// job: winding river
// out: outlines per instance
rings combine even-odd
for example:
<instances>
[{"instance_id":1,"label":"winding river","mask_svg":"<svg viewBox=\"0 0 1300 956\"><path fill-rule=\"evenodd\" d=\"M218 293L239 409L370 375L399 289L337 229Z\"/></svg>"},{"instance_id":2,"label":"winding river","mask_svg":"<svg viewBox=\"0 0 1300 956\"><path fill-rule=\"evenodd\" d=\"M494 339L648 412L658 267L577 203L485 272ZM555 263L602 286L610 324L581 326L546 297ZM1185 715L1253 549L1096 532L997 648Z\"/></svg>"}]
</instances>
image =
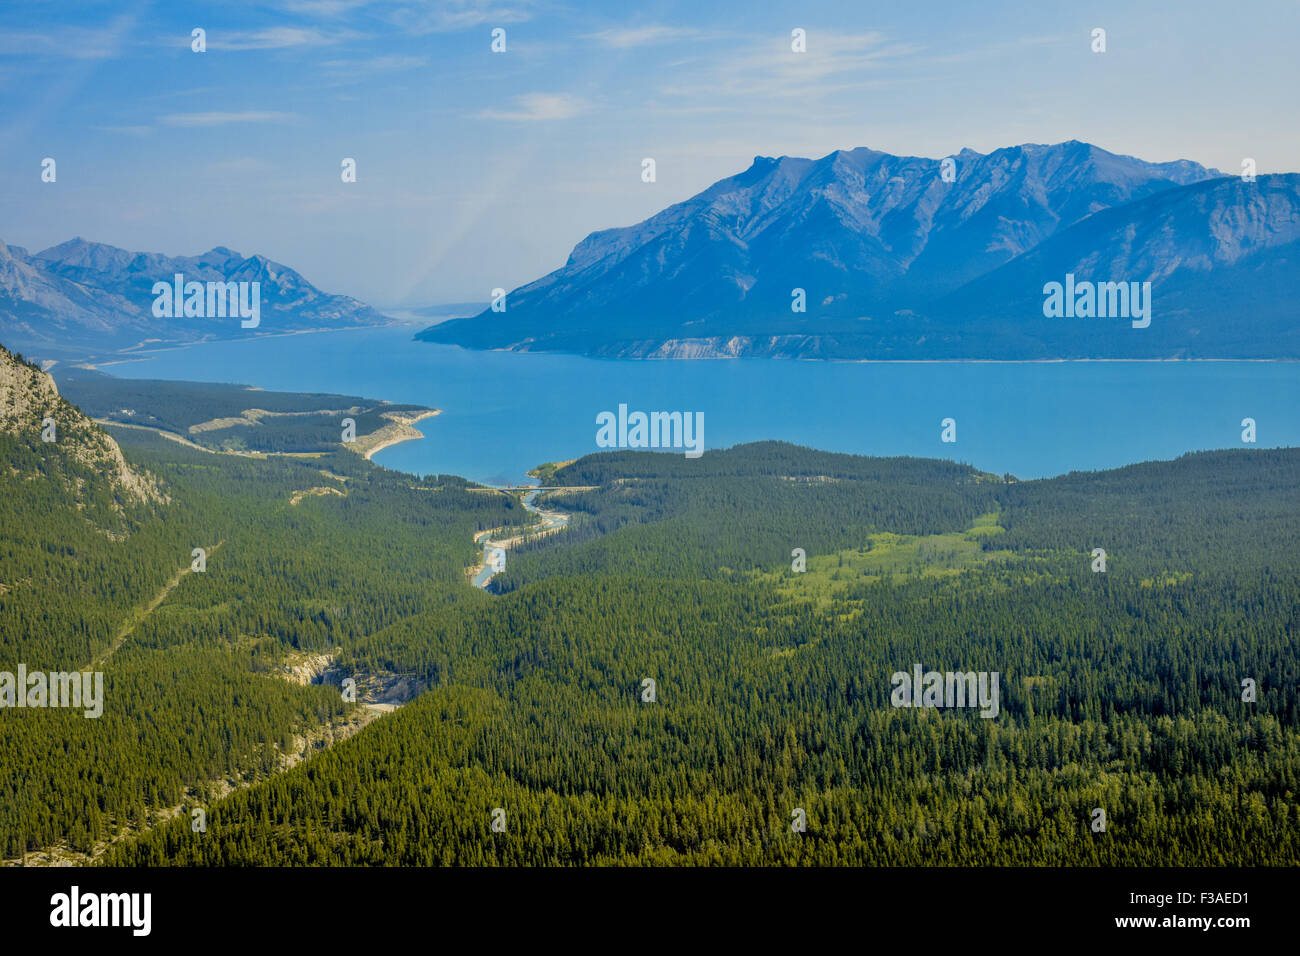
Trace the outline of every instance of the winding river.
<instances>
[{"instance_id":1,"label":"winding river","mask_svg":"<svg viewBox=\"0 0 1300 956\"><path fill-rule=\"evenodd\" d=\"M558 512L543 511L532 503L541 492L531 490L521 498L521 502L528 511L540 518L540 523L531 527L524 532L505 539L497 539L492 536L507 529L498 528L480 532L475 535L475 543L482 542L483 550L482 566L472 579L474 586L485 589L493 577L504 569L506 553L509 548L529 537L553 533L567 526L571 516Z\"/></svg>"}]
</instances>

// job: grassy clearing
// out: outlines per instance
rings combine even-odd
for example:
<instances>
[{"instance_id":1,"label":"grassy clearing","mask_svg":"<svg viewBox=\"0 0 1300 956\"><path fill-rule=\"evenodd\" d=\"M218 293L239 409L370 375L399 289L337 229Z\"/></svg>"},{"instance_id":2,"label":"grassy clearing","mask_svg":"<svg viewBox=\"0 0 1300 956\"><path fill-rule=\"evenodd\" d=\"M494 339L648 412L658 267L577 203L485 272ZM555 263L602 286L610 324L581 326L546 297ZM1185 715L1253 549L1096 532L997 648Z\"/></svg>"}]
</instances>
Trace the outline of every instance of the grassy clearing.
<instances>
[{"instance_id":1,"label":"grassy clearing","mask_svg":"<svg viewBox=\"0 0 1300 956\"><path fill-rule=\"evenodd\" d=\"M1006 531L997 523L999 514L992 512L979 516L966 531L923 536L904 535L886 532L870 535L861 547L822 555L808 555L806 572L799 574L785 573L780 575L782 588L791 596L828 602L851 584L880 580L896 581L908 577L948 577L998 560L1013 557L1010 551L984 550L984 542Z\"/></svg>"}]
</instances>

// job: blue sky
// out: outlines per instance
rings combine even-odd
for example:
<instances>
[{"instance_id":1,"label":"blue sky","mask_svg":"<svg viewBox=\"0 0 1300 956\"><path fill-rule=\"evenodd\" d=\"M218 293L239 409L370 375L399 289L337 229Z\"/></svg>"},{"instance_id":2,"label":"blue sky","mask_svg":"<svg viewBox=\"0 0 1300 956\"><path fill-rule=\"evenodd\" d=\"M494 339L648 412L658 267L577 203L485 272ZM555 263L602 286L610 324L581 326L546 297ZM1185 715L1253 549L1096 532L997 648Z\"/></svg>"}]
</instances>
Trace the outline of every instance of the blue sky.
<instances>
[{"instance_id":1,"label":"blue sky","mask_svg":"<svg viewBox=\"0 0 1300 956\"><path fill-rule=\"evenodd\" d=\"M351 294L381 306L486 299L492 286L513 288L561 265L573 245L594 230L633 223L748 166L755 155L817 155L857 146L932 157L1022 143L1078 139L1153 161L1187 158L1234 173L1249 155L1263 172L1300 171L1300 125L1297 121L1299 2L1278 0L1240 5L1203 2L824 2L632 2L283 0L270 3L32 2L0 8L0 238L34 251L78 235L135 250L191 255L220 245L281 260L327 291ZM57 159L57 183L41 183L40 164L45 156ZM340 182L342 158L357 159L358 182ZM641 158L656 158L657 183L641 182ZM807 53L791 53L790 32L807 30ZM207 30L207 53L190 51L194 27ZM1092 53L1090 33L1107 29L1107 53ZM505 28L507 52L491 53L491 31Z\"/></svg>"}]
</instances>

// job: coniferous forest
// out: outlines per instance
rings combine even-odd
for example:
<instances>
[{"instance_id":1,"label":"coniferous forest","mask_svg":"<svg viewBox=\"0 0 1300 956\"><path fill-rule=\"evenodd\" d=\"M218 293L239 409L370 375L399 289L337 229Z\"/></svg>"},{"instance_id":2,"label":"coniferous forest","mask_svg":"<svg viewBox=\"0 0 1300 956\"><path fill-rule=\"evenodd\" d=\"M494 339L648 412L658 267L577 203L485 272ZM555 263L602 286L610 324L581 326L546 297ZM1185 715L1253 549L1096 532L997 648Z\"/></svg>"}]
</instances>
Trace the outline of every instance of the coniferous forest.
<instances>
[{"instance_id":1,"label":"coniferous forest","mask_svg":"<svg viewBox=\"0 0 1300 956\"><path fill-rule=\"evenodd\" d=\"M251 457L200 451L140 430L110 428L132 466L156 481L156 496L128 501L64 445L41 444L33 428L4 434L0 627L6 657L38 670L103 669L106 705L100 720L59 709L9 711L0 727L0 757L13 769L0 790L0 836L7 859L54 849L75 861L146 865L675 864L1292 864L1300 860L1300 738L1296 675L1300 633L1300 452L1288 449L1209 452L1103 472L1024 482L940 460L857 458L768 441L710 453L697 461L649 452L607 452L549 469L543 506L572 516L565 530L520 543L487 592L469 585L477 531L530 524L518 498L444 475L418 479L336 451L310 457ZM891 677L914 669L999 674L998 711L894 706ZM341 688L400 680L407 690L384 715ZM207 552L203 573L185 573L194 547ZM289 679L303 661L318 663L302 680Z\"/></svg>"},{"instance_id":2,"label":"coniferous forest","mask_svg":"<svg viewBox=\"0 0 1300 956\"><path fill-rule=\"evenodd\" d=\"M1014 482L938 461L857 459L772 443L739 447L692 462L642 452L592 456L559 471L553 481L600 490L553 496L578 517L570 530L514 558L491 600L452 602L348 641L349 666L419 673L431 689L374 727L284 774L213 805L204 835L177 821L112 851L109 863L290 864L1295 864L1300 857L1296 669L1300 598L1296 488L1300 458L1294 451L1224 452L1040 482ZM916 664L942 670L1000 672L1000 714L891 707L890 674ZM1091 571L1093 546L1107 545L1106 572ZM789 553L806 550L806 571L795 573ZM1244 680L1254 680L1258 697L1243 702ZM803 810L806 830L791 829L795 811ZM645 701L645 678L655 681L655 701ZM489 825L504 810L504 833Z\"/></svg>"},{"instance_id":3,"label":"coniferous forest","mask_svg":"<svg viewBox=\"0 0 1300 956\"><path fill-rule=\"evenodd\" d=\"M450 913L488 942L717 940L732 949L845 922L873 949L897 939L908 951L1096 938L1284 935L1300 877L1300 141L1294 119L1300 3L1266 0L1240 15L1204 0L1163 3L555 3L544 0L310 0L174 3L0 5L0 818L0 913L6 937L46 952L149 938L182 951L201 939L374 948L417 931L437 945Z\"/></svg>"}]
</instances>

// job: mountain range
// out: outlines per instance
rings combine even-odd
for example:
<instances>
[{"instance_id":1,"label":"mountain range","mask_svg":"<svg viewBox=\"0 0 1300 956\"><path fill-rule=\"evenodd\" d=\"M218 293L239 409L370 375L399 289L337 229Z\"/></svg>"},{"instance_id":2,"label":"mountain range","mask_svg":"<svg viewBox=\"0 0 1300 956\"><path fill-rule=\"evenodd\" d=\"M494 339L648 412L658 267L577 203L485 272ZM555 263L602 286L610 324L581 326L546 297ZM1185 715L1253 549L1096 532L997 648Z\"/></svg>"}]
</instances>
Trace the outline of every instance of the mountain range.
<instances>
[{"instance_id":1,"label":"mountain range","mask_svg":"<svg viewBox=\"0 0 1300 956\"><path fill-rule=\"evenodd\" d=\"M756 157L748 169L633 226L594 232L576 246L563 267L506 295L505 308L429 326L417 338L475 348L571 352L611 358L759 356L865 359L1300 358L1300 335L1288 295L1300 279L1300 174L1261 176L1249 182L1185 160L1156 164L1073 141L1054 145L1020 145L983 154L967 149L945 160L897 156L865 148L834 152L820 159ZM1050 318L1044 315L1044 286L1071 276L1091 282L1151 283L1153 322L1141 329L1122 318ZM800 289L805 311L793 310Z\"/></svg>"},{"instance_id":2,"label":"mountain range","mask_svg":"<svg viewBox=\"0 0 1300 956\"><path fill-rule=\"evenodd\" d=\"M1289 295L1300 286L1300 174L1264 175L1248 181L1184 160L1155 164L1075 141L1052 145L1020 145L983 154L966 149L944 160L893 155L865 148L837 151L819 159L756 157L749 168L633 226L591 232L558 270L508 293L504 307L430 325L416 338L471 348L569 352L602 357L664 358L753 356L839 359L1300 358L1300 327ZM392 319L356 299L322 292L286 265L219 247L194 257L132 252L78 238L35 254L0 242L0 342L43 357L68 358L235 336L387 324ZM185 281L259 283L261 318L253 329L237 318L155 315L154 286L181 273ZM1151 322L1137 328L1124 317L1060 317L1044 314L1048 283L1149 283Z\"/></svg>"},{"instance_id":3,"label":"mountain range","mask_svg":"<svg viewBox=\"0 0 1300 956\"><path fill-rule=\"evenodd\" d=\"M259 255L247 257L221 246L197 256L172 257L154 253L139 253L77 238L34 254L0 241L0 342L35 354L58 356L117 351L151 344L178 343L254 334L385 324L391 320L356 299L321 292L292 269ZM155 317L154 282L172 283L177 273L187 282L258 282L261 319L255 329L242 327L240 318Z\"/></svg>"}]
</instances>

